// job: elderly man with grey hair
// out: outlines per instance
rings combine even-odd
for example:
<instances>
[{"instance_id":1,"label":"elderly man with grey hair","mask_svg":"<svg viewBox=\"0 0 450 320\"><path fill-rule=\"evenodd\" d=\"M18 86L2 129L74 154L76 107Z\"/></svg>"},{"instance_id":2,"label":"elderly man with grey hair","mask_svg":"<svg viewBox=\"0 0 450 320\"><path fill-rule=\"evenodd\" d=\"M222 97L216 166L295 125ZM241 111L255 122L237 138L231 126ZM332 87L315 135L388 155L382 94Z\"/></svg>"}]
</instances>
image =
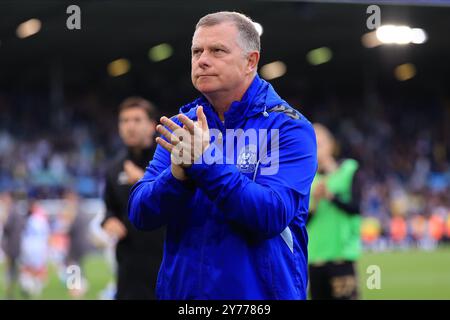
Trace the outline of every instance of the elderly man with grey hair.
<instances>
[{"instance_id":1,"label":"elderly man with grey hair","mask_svg":"<svg viewBox=\"0 0 450 320\"><path fill-rule=\"evenodd\" d=\"M244 15L236 12L219 12L204 16L197 24L192 41L192 83L201 94L199 98L181 107L180 114L171 118L163 117L157 129L161 136L156 139L158 147L142 179L134 185L129 200L128 211L131 222L140 229L151 230L163 225L167 226L164 255L157 282L157 298L162 299L305 299L307 284L307 234L305 225L307 218L311 185L317 168L316 139L311 123L277 94L272 86L257 75L257 67L260 57L260 38L252 20Z\"/></svg>"}]
</instances>

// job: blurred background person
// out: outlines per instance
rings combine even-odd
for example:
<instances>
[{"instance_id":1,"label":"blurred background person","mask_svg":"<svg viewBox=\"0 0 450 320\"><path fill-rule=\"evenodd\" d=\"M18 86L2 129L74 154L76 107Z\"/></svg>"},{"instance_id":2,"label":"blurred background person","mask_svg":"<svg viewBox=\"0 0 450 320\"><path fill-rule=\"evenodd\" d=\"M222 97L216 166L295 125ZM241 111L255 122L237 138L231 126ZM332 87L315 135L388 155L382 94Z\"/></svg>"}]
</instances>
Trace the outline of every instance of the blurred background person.
<instances>
[{"instance_id":1,"label":"blurred background person","mask_svg":"<svg viewBox=\"0 0 450 320\"><path fill-rule=\"evenodd\" d=\"M116 249L117 267L117 288L116 299L154 299L157 276L162 258L162 254L164 239L164 230L160 229L148 233L139 231L129 222L127 214L127 206L130 189L144 174L144 170L148 165L153 156L156 146L154 141L156 122L156 109L150 102L140 97L129 97L122 102L119 107L119 134L127 149L119 155L108 169L104 197L106 208L106 214L103 224L104 230L111 236L118 240Z\"/></svg>"},{"instance_id":2,"label":"blurred background person","mask_svg":"<svg viewBox=\"0 0 450 320\"><path fill-rule=\"evenodd\" d=\"M64 195L64 204L63 213L68 221L69 225L68 232L69 245L67 254L65 258L65 264L66 268L70 266L75 265L80 268L82 277L81 282L81 288L73 289L68 290L70 295L75 298L82 298L86 292L89 285L85 276L85 271L83 263L90 246L88 238L89 222L90 222L89 217L80 209L80 200L78 194L72 190L67 190Z\"/></svg>"},{"instance_id":3,"label":"blurred background person","mask_svg":"<svg viewBox=\"0 0 450 320\"><path fill-rule=\"evenodd\" d=\"M88 229L88 238L93 246L101 252L109 270L113 276L106 285L98 294L98 299L103 300L114 300L117 292L117 282L116 284L117 272L116 249L117 242L115 238L111 236L102 228L101 223L104 219L104 210L96 214L90 222Z\"/></svg>"},{"instance_id":4,"label":"blurred background person","mask_svg":"<svg viewBox=\"0 0 450 320\"><path fill-rule=\"evenodd\" d=\"M321 124L315 122L314 127L317 140L318 170L311 189L311 195L310 215L307 226L309 237L308 251L309 259L310 294L312 299L358 299L358 285L355 262L359 257L361 253L360 226L361 176L358 162L353 159L345 159L338 161L335 157L337 147L334 138L329 130Z\"/></svg>"},{"instance_id":5,"label":"blurred background person","mask_svg":"<svg viewBox=\"0 0 450 320\"><path fill-rule=\"evenodd\" d=\"M41 293L45 285L47 278L50 229L47 212L34 198L29 199L28 213L23 231L21 235L20 252L19 260L20 262L20 272L19 281L22 292L27 298L38 297Z\"/></svg>"},{"instance_id":6,"label":"blurred background person","mask_svg":"<svg viewBox=\"0 0 450 320\"><path fill-rule=\"evenodd\" d=\"M1 247L5 255L6 264L5 269L6 299L15 299L15 293L19 272L19 260L21 244L21 236L26 222L26 218L28 214L28 206L25 193L21 191L17 191L12 195L6 192L3 196L3 202L6 212L6 220L4 226L1 242Z\"/></svg>"}]
</instances>

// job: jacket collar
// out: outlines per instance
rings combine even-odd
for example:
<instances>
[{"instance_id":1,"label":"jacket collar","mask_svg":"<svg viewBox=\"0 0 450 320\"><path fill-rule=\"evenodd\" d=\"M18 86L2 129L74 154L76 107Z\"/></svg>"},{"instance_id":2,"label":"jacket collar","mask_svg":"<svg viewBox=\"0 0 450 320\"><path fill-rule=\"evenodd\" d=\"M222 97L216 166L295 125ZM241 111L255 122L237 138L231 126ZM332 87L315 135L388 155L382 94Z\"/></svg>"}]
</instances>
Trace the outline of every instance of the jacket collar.
<instances>
[{"instance_id":1,"label":"jacket collar","mask_svg":"<svg viewBox=\"0 0 450 320\"><path fill-rule=\"evenodd\" d=\"M288 105L275 91L273 87L269 83L262 79L261 79L257 73L256 75L240 101L234 101L227 112L225 112L225 120L227 124L232 124L255 115L263 112L281 104ZM180 108L180 112L184 113L192 119L196 119L196 109L198 105L202 105L208 118L213 114L217 117L213 107L203 95L197 99L190 103Z\"/></svg>"}]
</instances>

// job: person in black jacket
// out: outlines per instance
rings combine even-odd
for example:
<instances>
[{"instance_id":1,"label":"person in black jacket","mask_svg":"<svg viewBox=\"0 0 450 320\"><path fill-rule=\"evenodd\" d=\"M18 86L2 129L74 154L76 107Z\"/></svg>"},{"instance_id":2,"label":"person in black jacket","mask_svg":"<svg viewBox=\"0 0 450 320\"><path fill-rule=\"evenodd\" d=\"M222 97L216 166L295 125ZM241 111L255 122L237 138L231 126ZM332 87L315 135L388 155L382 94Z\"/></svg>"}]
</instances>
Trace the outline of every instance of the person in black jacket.
<instances>
[{"instance_id":1,"label":"person in black jacket","mask_svg":"<svg viewBox=\"0 0 450 320\"><path fill-rule=\"evenodd\" d=\"M148 233L139 231L129 222L127 215L127 206L130 189L144 174L144 170L152 159L155 148L154 140L156 121L155 107L148 101L140 97L131 97L124 100L119 107L119 134L127 149L116 158L107 172L104 200L106 207L106 216L102 223L103 229L112 237L118 240L116 249L117 269L117 288L116 299L154 299L157 276L162 258L164 238L164 230L160 229Z\"/></svg>"}]
</instances>

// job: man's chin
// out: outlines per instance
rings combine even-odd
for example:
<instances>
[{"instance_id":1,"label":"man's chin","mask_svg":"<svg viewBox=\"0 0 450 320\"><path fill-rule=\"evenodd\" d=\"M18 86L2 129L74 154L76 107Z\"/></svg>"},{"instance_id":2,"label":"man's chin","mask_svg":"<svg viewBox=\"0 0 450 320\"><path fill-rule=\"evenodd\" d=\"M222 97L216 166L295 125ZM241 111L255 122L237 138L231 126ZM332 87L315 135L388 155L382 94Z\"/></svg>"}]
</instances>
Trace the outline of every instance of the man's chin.
<instances>
[{"instance_id":1,"label":"man's chin","mask_svg":"<svg viewBox=\"0 0 450 320\"><path fill-rule=\"evenodd\" d=\"M141 144L138 142L140 141L132 140L127 140L129 141L125 141L124 144L129 148L133 148L131 149L138 148Z\"/></svg>"},{"instance_id":2,"label":"man's chin","mask_svg":"<svg viewBox=\"0 0 450 320\"><path fill-rule=\"evenodd\" d=\"M205 84L201 84L196 86L196 89L201 92L201 93L207 95L205 94L210 94L215 92L219 90L220 89L216 87L218 86L214 86Z\"/></svg>"}]
</instances>

